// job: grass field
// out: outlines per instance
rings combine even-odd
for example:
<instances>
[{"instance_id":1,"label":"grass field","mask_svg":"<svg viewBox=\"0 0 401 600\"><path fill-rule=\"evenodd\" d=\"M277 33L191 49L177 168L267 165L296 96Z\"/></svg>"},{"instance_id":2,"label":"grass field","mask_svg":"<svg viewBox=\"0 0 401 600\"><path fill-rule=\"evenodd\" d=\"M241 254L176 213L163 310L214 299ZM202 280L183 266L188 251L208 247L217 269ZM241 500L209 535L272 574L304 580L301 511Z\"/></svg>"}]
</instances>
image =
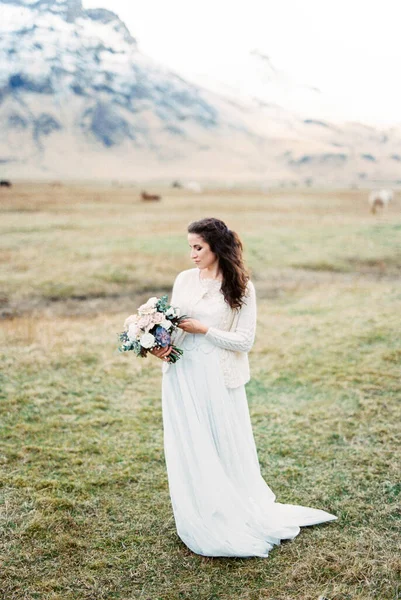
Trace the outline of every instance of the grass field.
<instances>
[{"instance_id":1,"label":"grass field","mask_svg":"<svg viewBox=\"0 0 401 600\"><path fill-rule=\"evenodd\" d=\"M1 489L1 599L6 600L138 599L145 600L308 600L395 600L401 598L400 526L401 522L400 431L401 409L401 202L398 198L383 215L370 215L364 191L279 191L266 194L212 190L200 195L166 190L160 204L138 202L138 189L71 185L58 187L21 184L0 192L0 311ZM171 510L164 460L160 394L161 363L152 357L142 361L116 353L117 337L125 317L149 296L169 292L177 271L191 267L186 238L186 224L205 215L222 218L241 235L258 298L258 336L250 356L252 379L246 388L262 472L279 501L323 508L339 516L337 522L304 529L296 539L274 549L268 559L206 558L192 554L177 537Z\"/></svg>"}]
</instances>

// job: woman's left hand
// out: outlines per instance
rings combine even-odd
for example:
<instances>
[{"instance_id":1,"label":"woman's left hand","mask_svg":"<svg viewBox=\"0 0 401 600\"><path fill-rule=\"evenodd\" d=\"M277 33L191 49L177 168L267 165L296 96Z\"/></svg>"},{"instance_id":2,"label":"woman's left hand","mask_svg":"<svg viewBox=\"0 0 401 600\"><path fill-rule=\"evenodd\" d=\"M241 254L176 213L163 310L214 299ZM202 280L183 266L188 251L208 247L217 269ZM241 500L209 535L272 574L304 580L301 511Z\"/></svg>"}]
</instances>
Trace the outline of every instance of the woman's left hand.
<instances>
[{"instance_id":1,"label":"woman's left hand","mask_svg":"<svg viewBox=\"0 0 401 600\"><path fill-rule=\"evenodd\" d=\"M195 319L191 318L187 318L182 320L178 326L181 329L188 333L195 334L197 333L206 334L208 330L208 327L204 325L199 321Z\"/></svg>"}]
</instances>

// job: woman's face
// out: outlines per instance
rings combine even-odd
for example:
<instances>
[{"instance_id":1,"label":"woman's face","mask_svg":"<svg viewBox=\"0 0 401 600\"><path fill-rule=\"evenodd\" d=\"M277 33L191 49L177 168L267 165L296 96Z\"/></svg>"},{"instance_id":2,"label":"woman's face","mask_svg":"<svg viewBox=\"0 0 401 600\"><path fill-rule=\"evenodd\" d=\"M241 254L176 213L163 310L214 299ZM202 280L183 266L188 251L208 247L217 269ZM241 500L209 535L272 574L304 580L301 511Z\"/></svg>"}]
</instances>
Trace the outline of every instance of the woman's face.
<instances>
[{"instance_id":1,"label":"woman's face","mask_svg":"<svg viewBox=\"0 0 401 600\"><path fill-rule=\"evenodd\" d=\"M188 233L188 243L191 250L190 255L191 258L198 268L203 269L212 267L218 264L218 259L216 255L211 251L210 247L200 235L192 233Z\"/></svg>"}]
</instances>

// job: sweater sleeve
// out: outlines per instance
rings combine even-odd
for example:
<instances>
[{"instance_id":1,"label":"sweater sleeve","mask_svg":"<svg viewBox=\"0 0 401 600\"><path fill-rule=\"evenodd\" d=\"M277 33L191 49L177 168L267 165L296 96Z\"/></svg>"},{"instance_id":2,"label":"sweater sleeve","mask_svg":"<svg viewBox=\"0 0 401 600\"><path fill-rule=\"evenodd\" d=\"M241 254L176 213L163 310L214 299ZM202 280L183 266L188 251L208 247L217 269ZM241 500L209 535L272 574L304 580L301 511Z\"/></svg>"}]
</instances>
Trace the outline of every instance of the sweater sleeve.
<instances>
[{"instance_id":1,"label":"sweater sleeve","mask_svg":"<svg viewBox=\"0 0 401 600\"><path fill-rule=\"evenodd\" d=\"M256 307L256 295L254 285L249 280L248 285L248 294L245 299L244 303L241 307L237 325L235 331L225 331L214 327L210 327L205 335L206 338L211 341L217 346L226 349L239 352L249 352L253 345L255 339L257 310Z\"/></svg>"}]
</instances>

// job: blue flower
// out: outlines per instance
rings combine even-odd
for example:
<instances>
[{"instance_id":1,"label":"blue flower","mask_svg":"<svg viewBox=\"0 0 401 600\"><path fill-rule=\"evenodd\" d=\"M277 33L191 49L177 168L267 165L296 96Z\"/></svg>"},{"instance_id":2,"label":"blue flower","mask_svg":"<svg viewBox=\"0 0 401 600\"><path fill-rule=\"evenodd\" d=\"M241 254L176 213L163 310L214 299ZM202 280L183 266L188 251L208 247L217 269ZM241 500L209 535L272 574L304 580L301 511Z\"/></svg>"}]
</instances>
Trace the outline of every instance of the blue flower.
<instances>
[{"instance_id":1,"label":"blue flower","mask_svg":"<svg viewBox=\"0 0 401 600\"><path fill-rule=\"evenodd\" d=\"M165 347L169 345L171 342L171 337L167 330L164 328L160 326L158 326L155 331L154 335L156 340L161 347Z\"/></svg>"}]
</instances>

